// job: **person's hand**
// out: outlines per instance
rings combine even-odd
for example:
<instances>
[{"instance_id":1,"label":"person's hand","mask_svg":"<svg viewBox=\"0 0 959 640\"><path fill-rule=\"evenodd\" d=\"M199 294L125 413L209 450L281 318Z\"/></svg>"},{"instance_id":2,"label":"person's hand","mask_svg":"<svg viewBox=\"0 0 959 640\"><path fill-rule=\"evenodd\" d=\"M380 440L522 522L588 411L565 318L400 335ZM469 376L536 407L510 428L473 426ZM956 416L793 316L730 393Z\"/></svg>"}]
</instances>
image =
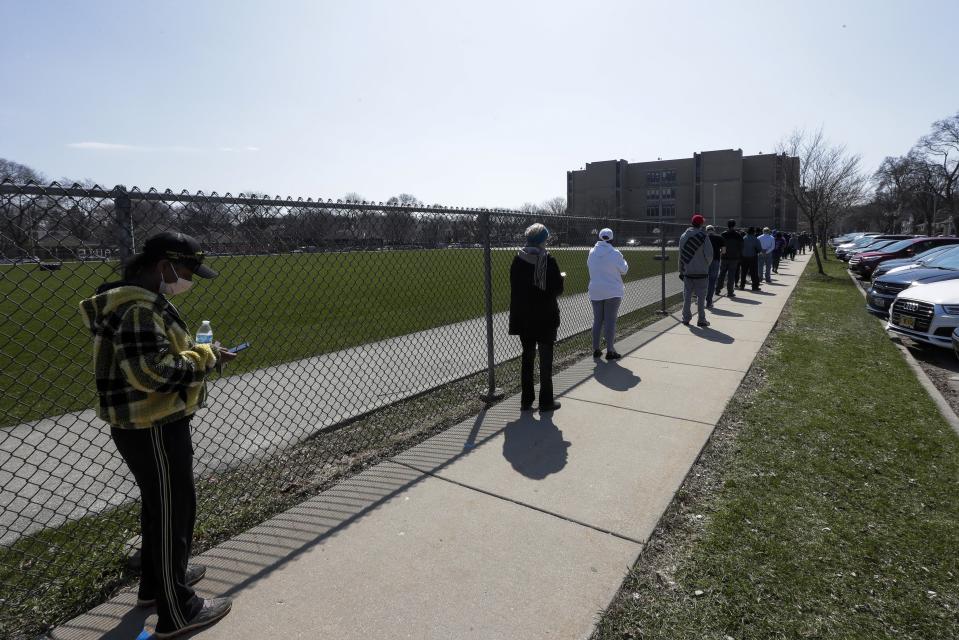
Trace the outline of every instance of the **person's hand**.
<instances>
[{"instance_id":1,"label":"person's hand","mask_svg":"<svg viewBox=\"0 0 959 640\"><path fill-rule=\"evenodd\" d=\"M218 363L223 364L227 363L237 358L238 354L231 352L228 350L218 346L218 351L217 355L218 359Z\"/></svg>"}]
</instances>

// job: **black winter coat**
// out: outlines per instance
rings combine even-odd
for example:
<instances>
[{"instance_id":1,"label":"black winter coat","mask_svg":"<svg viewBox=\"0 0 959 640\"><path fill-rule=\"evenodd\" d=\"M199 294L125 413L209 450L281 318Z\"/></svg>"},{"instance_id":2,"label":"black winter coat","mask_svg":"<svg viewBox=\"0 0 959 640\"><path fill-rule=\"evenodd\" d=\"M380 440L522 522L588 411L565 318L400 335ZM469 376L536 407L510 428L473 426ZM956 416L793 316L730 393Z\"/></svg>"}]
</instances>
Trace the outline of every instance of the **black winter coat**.
<instances>
[{"instance_id":1,"label":"black winter coat","mask_svg":"<svg viewBox=\"0 0 959 640\"><path fill-rule=\"evenodd\" d=\"M725 245L725 259L738 261L742 259L743 239L737 231L729 229L721 234Z\"/></svg>"},{"instance_id":2,"label":"black winter coat","mask_svg":"<svg viewBox=\"0 0 959 640\"><path fill-rule=\"evenodd\" d=\"M555 341L560 321L560 317L557 297L563 293L563 280L556 261L551 254L547 258L546 281L546 290L541 290L533 284L534 266L518 256L514 257L510 271L511 293L509 319L509 334L526 336L545 341Z\"/></svg>"}]
</instances>

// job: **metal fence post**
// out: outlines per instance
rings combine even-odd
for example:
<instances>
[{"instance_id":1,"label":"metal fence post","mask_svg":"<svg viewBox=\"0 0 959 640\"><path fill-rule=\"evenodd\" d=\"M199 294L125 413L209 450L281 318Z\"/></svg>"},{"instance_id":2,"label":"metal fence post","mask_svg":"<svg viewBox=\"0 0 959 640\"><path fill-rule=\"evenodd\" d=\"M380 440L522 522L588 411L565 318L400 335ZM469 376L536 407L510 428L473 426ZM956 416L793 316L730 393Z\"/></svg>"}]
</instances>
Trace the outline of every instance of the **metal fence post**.
<instances>
[{"instance_id":1,"label":"metal fence post","mask_svg":"<svg viewBox=\"0 0 959 640\"><path fill-rule=\"evenodd\" d=\"M667 314L666 299L666 274L667 272L666 265L668 257L666 253L666 243L664 238L661 247L661 254L660 258L661 262L661 308L659 312L662 316Z\"/></svg>"},{"instance_id":2,"label":"metal fence post","mask_svg":"<svg viewBox=\"0 0 959 640\"><path fill-rule=\"evenodd\" d=\"M666 298L666 265L668 258L666 251L666 246L665 231L659 228L654 228L653 233L659 235L660 249L660 256L653 256L653 259L661 262L661 308L656 313L662 315L667 315Z\"/></svg>"},{"instance_id":3,"label":"metal fence post","mask_svg":"<svg viewBox=\"0 0 959 640\"><path fill-rule=\"evenodd\" d=\"M120 255L121 260L126 259L135 252L135 245L133 233L132 217L132 204L126 188L121 185L116 185L113 191L115 223L118 229L118 239Z\"/></svg>"},{"instance_id":4,"label":"metal fence post","mask_svg":"<svg viewBox=\"0 0 959 640\"><path fill-rule=\"evenodd\" d=\"M491 245L491 224L490 213L486 211L479 214L479 218L483 235L484 257L484 284L488 370L488 380L487 387L480 397L484 402L489 403L502 399L504 395L502 389L497 388L495 378L495 360L493 334L492 268Z\"/></svg>"}]
</instances>

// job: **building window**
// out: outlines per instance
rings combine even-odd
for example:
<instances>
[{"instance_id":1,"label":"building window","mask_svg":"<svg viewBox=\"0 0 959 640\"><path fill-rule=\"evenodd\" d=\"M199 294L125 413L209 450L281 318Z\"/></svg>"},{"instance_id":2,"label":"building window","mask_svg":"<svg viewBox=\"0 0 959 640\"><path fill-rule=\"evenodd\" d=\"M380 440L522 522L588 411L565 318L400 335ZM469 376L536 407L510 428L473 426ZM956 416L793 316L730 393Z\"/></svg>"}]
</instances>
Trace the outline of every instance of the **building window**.
<instances>
[{"instance_id":1,"label":"building window","mask_svg":"<svg viewBox=\"0 0 959 640\"><path fill-rule=\"evenodd\" d=\"M676 191L675 187L668 187L660 189L661 199L666 200L674 200L676 196Z\"/></svg>"},{"instance_id":2,"label":"building window","mask_svg":"<svg viewBox=\"0 0 959 640\"><path fill-rule=\"evenodd\" d=\"M675 218L675 205L670 204L668 205L662 205L662 217L667 218Z\"/></svg>"},{"instance_id":3,"label":"building window","mask_svg":"<svg viewBox=\"0 0 959 640\"><path fill-rule=\"evenodd\" d=\"M646 197L647 201L658 201L660 198L660 189L647 189L646 193Z\"/></svg>"},{"instance_id":4,"label":"building window","mask_svg":"<svg viewBox=\"0 0 959 640\"><path fill-rule=\"evenodd\" d=\"M647 206L646 211L646 217L659 217L659 206Z\"/></svg>"},{"instance_id":5,"label":"building window","mask_svg":"<svg viewBox=\"0 0 959 640\"><path fill-rule=\"evenodd\" d=\"M646 172L646 180L648 184L671 183L676 183L676 170L672 169L667 170L651 171Z\"/></svg>"}]
</instances>

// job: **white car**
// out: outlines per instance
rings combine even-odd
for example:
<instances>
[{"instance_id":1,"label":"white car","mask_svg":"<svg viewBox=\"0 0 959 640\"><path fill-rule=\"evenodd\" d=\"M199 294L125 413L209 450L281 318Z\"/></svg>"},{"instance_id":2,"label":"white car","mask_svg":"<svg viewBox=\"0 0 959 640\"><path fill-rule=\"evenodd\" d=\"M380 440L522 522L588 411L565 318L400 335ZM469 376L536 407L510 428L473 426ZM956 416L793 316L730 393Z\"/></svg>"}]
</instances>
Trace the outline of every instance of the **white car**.
<instances>
[{"instance_id":1,"label":"white car","mask_svg":"<svg viewBox=\"0 0 959 640\"><path fill-rule=\"evenodd\" d=\"M889 319L886 328L890 331L926 343L945 348L952 348L952 333L959 325L959 280L948 280L928 284L912 286L898 294L890 309Z\"/></svg>"}]
</instances>

